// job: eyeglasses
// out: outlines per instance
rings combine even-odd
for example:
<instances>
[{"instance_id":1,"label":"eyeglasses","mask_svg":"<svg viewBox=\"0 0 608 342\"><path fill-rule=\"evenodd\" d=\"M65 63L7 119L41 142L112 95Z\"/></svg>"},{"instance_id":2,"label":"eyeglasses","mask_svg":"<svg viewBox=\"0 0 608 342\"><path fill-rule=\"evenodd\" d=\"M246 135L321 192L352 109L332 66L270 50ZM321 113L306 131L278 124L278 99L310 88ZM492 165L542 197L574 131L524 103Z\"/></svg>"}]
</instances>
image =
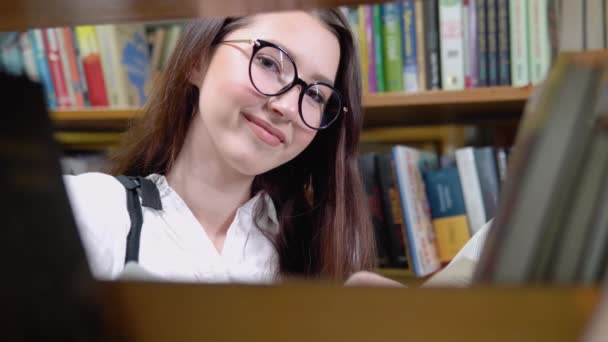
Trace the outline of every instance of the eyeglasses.
<instances>
[{"instance_id":1,"label":"eyeglasses","mask_svg":"<svg viewBox=\"0 0 608 342\"><path fill-rule=\"evenodd\" d=\"M308 84L298 77L297 70L295 63L285 50L270 42L257 39L244 39L240 40L226 40L221 43L248 43L254 45L249 66L249 74L251 83L258 92L266 96L278 96L285 93L298 84L301 88L299 98L299 114L304 124L311 129L320 130L329 127L338 117L341 112L348 112L347 108L342 106L342 99L338 91L328 83L318 82Z\"/></svg>"}]
</instances>

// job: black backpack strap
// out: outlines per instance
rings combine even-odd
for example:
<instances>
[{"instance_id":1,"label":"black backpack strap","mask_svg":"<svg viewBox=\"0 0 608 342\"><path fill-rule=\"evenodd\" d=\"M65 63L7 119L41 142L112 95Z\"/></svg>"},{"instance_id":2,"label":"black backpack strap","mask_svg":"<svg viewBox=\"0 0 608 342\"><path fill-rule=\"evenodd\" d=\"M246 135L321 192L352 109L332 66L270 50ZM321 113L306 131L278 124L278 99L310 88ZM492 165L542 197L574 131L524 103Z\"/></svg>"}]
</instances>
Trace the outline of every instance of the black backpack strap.
<instances>
[{"instance_id":1,"label":"black backpack strap","mask_svg":"<svg viewBox=\"0 0 608 342\"><path fill-rule=\"evenodd\" d=\"M156 186L152 181L143 177L131 177L120 175L115 178L126 188L127 203L127 207L131 223L127 238L125 258L125 264L130 261L138 262L141 232L143 221L142 205L148 207L158 210L162 210L160 195ZM142 199L141 204L139 198L141 197Z\"/></svg>"}]
</instances>

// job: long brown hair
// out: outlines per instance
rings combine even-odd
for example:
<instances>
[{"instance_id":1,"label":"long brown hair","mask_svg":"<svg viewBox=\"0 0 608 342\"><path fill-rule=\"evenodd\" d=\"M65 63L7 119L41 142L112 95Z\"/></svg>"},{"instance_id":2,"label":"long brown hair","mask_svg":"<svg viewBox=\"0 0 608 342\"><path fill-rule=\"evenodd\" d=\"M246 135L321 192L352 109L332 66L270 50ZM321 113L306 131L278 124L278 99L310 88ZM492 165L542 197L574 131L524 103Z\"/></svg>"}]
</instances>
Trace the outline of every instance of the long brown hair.
<instances>
[{"instance_id":1,"label":"long brown hair","mask_svg":"<svg viewBox=\"0 0 608 342\"><path fill-rule=\"evenodd\" d=\"M275 206L280 227L279 234L271 238L279 255L280 274L287 276L319 277L340 280L359 270L369 269L375 266L375 258L373 232L357 167L357 146L363 118L361 104L361 81L358 57L353 39L346 20L338 9L312 11L338 38L341 50L340 62L335 85L349 110L328 128L319 132L308 147L294 159L274 169L255 177L252 187L252 195L262 190L269 194ZM198 89L189 82L189 72L199 65L204 69L209 65L216 44L230 32L247 25L251 18L213 18L194 21L187 26L174 51L165 70L156 82L145 108L143 117L134 122L123 143L111 158L111 173L132 175L165 174L171 167L183 145L186 134L198 106ZM259 201L254 216L259 227L264 210L263 201Z\"/></svg>"}]
</instances>

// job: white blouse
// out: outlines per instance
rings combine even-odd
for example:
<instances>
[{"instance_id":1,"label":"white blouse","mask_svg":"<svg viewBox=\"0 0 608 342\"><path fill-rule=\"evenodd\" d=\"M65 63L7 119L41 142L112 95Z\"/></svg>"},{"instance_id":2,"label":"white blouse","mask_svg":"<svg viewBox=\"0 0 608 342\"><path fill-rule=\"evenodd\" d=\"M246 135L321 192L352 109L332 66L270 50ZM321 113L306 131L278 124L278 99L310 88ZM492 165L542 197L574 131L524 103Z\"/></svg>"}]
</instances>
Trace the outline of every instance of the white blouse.
<instances>
[{"instance_id":1,"label":"white blouse","mask_svg":"<svg viewBox=\"0 0 608 342\"><path fill-rule=\"evenodd\" d=\"M268 227L263 227L271 236L279 233L275 209L271 199L266 193L259 193L239 208L227 232L221 253L217 250L201 225L178 194L169 185L165 177L156 173L146 177L156 184L160 194L163 210L142 207L143 219L139 255L139 266L152 276L166 281L203 282L229 282L268 283L274 280L278 271L278 255L270 240L253 223L252 211L256 203L261 200L266 201ZM65 176L64 180L88 260L93 273L98 279L115 279L120 277L125 265L126 239L131 224L126 203L126 189L112 176L100 173L87 173L76 176Z\"/></svg>"}]
</instances>

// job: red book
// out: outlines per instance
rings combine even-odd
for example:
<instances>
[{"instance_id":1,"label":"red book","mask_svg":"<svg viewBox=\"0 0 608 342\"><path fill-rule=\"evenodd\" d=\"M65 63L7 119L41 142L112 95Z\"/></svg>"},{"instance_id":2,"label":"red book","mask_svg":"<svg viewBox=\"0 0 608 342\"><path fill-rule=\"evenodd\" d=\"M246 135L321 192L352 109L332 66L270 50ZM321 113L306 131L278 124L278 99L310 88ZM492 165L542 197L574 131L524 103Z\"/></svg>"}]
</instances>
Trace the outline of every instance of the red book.
<instances>
[{"instance_id":1,"label":"red book","mask_svg":"<svg viewBox=\"0 0 608 342\"><path fill-rule=\"evenodd\" d=\"M103 72L99 51L95 28L92 26L78 26L75 30L83 68L87 84L89 99L91 106L109 106L109 104Z\"/></svg>"},{"instance_id":2,"label":"red book","mask_svg":"<svg viewBox=\"0 0 608 342\"><path fill-rule=\"evenodd\" d=\"M47 57L53 83L56 92L58 107L61 108L70 108L72 105L67 87L67 83L61 60L58 42L54 29L43 29L43 36L45 49L47 53Z\"/></svg>"}]
</instances>

